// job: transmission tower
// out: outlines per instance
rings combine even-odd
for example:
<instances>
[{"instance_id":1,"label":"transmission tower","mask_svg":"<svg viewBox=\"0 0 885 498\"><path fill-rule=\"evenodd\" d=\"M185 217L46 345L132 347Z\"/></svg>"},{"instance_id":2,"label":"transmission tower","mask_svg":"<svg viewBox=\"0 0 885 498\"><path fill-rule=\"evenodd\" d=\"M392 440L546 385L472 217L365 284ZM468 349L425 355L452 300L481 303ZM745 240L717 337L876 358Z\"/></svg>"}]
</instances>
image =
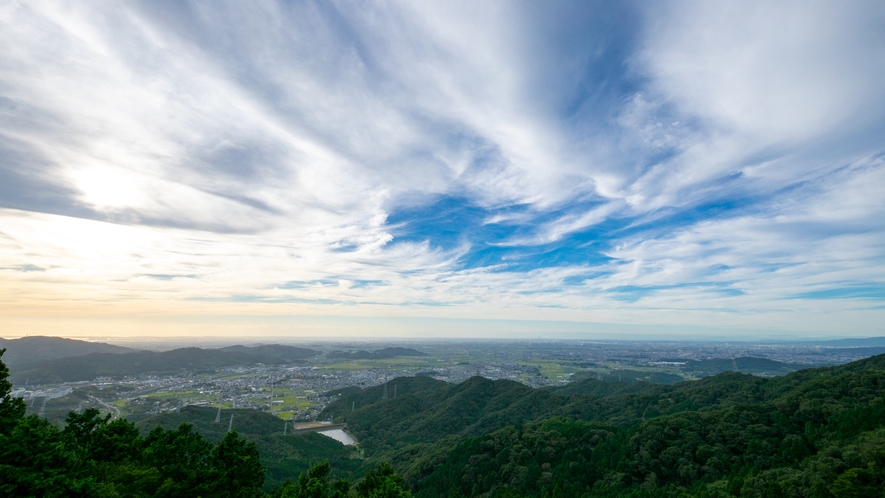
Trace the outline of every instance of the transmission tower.
<instances>
[{"instance_id":1,"label":"transmission tower","mask_svg":"<svg viewBox=\"0 0 885 498\"><path fill-rule=\"evenodd\" d=\"M352 401L352 408L351 413L353 413L355 409L355 401Z\"/></svg>"},{"instance_id":2,"label":"transmission tower","mask_svg":"<svg viewBox=\"0 0 885 498\"><path fill-rule=\"evenodd\" d=\"M45 416L45 410L48 398L43 398L43 403L42 401L41 407L38 413L38 417L44 418Z\"/></svg>"},{"instance_id":3,"label":"transmission tower","mask_svg":"<svg viewBox=\"0 0 885 498\"><path fill-rule=\"evenodd\" d=\"M233 414L231 414L231 416L229 424L228 432L230 432L232 430Z\"/></svg>"},{"instance_id":4,"label":"transmission tower","mask_svg":"<svg viewBox=\"0 0 885 498\"><path fill-rule=\"evenodd\" d=\"M215 420L215 423L220 423L221 411L221 406L219 405Z\"/></svg>"},{"instance_id":5,"label":"transmission tower","mask_svg":"<svg viewBox=\"0 0 885 498\"><path fill-rule=\"evenodd\" d=\"M388 400L388 386L386 380L385 381L383 388L383 392L382 401L387 400Z\"/></svg>"},{"instance_id":6,"label":"transmission tower","mask_svg":"<svg viewBox=\"0 0 885 498\"><path fill-rule=\"evenodd\" d=\"M270 406L270 413L273 414L273 410L274 406L273 407L274 393L274 382L272 378L271 383Z\"/></svg>"},{"instance_id":7,"label":"transmission tower","mask_svg":"<svg viewBox=\"0 0 885 498\"><path fill-rule=\"evenodd\" d=\"M393 396L394 400L396 397L397 385L398 384L394 383L394 389Z\"/></svg>"},{"instance_id":8,"label":"transmission tower","mask_svg":"<svg viewBox=\"0 0 885 498\"><path fill-rule=\"evenodd\" d=\"M78 415L82 413L82 402L83 401L79 402L76 412Z\"/></svg>"},{"instance_id":9,"label":"transmission tower","mask_svg":"<svg viewBox=\"0 0 885 498\"><path fill-rule=\"evenodd\" d=\"M287 432L288 422L287 420L285 423L284 421L284 431L283 435L285 436Z\"/></svg>"}]
</instances>

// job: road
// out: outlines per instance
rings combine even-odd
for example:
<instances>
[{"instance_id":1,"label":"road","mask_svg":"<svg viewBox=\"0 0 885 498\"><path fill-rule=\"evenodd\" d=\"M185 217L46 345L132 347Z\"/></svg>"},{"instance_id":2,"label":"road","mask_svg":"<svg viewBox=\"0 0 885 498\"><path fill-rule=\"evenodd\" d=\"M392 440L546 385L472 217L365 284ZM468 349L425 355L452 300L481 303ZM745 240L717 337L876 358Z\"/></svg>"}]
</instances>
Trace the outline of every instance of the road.
<instances>
[{"instance_id":1,"label":"road","mask_svg":"<svg viewBox=\"0 0 885 498\"><path fill-rule=\"evenodd\" d=\"M96 396L89 395L89 398L93 400L108 410L112 415L112 419L110 420L115 420L121 416L121 412L119 408L114 405L105 402L95 397Z\"/></svg>"}]
</instances>

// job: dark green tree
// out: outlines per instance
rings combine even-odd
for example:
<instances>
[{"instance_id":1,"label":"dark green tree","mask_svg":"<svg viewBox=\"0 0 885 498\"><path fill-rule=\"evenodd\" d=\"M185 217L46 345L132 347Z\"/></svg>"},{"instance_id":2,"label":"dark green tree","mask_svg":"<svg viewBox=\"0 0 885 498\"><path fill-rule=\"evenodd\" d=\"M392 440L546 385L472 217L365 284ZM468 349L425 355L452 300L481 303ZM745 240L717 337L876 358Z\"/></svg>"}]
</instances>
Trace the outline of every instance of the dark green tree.
<instances>
[{"instance_id":1,"label":"dark green tree","mask_svg":"<svg viewBox=\"0 0 885 498\"><path fill-rule=\"evenodd\" d=\"M884 491L880 489L874 474L867 469L857 468L851 468L842 473L835 481L832 488L833 495L837 498L878 498L883 496Z\"/></svg>"},{"instance_id":2,"label":"dark green tree","mask_svg":"<svg viewBox=\"0 0 885 498\"><path fill-rule=\"evenodd\" d=\"M12 384L8 381L8 367L0 360L0 496L86 496L92 480L81 476L82 461L77 458L77 454L67 448L59 430L44 419L34 416L24 417L26 407L22 399L11 397ZM5 349L0 351L1 358Z\"/></svg>"},{"instance_id":3,"label":"dark green tree","mask_svg":"<svg viewBox=\"0 0 885 498\"><path fill-rule=\"evenodd\" d=\"M306 472L300 474L297 482L287 481L271 493L272 498L345 498L350 488L349 482L343 479L333 483L330 481L331 467L328 462L321 462L314 465Z\"/></svg>"},{"instance_id":4,"label":"dark green tree","mask_svg":"<svg viewBox=\"0 0 885 498\"><path fill-rule=\"evenodd\" d=\"M9 371L6 365L2 361L2 357L6 349L0 349L0 434L8 435L12 429L24 416L27 407L21 398L13 398L11 394L12 384L8 381Z\"/></svg>"},{"instance_id":5,"label":"dark green tree","mask_svg":"<svg viewBox=\"0 0 885 498\"><path fill-rule=\"evenodd\" d=\"M402 476L395 472L394 468L388 462L381 462L376 469L370 470L361 482L356 485L356 490L359 497L364 498L411 498L411 494L404 486Z\"/></svg>"},{"instance_id":6,"label":"dark green tree","mask_svg":"<svg viewBox=\"0 0 885 498\"><path fill-rule=\"evenodd\" d=\"M259 454L254 442L247 441L238 437L236 429L227 434L212 451L208 461L210 469L208 496L220 497L243 498L263 495L262 488L265 478L265 468L261 463Z\"/></svg>"}]
</instances>

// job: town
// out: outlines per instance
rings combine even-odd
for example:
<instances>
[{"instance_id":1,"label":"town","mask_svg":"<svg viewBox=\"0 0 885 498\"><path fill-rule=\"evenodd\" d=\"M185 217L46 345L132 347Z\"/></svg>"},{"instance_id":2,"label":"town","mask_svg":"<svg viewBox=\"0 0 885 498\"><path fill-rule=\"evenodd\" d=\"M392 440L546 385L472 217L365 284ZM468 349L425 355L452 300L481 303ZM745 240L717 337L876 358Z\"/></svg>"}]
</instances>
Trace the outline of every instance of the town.
<instances>
[{"instance_id":1,"label":"town","mask_svg":"<svg viewBox=\"0 0 885 498\"><path fill-rule=\"evenodd\" d=\"M424 376L456 384L478 375L492 380L507 379L537 388L551 387L590 377L613 382L646 382L670 384L730 370L768 377L807 367L841 364L875 354L880 347L845 347L815 344L654 342L626 341L424 341L405 343L300 343L318 354L296 363L231 365L213 369L189 369L187 364L176 365L176 372L154 372L137 375L100 376L93 379L50 384L16 383L13 394L26 400L29 414L39 414L60 425L68 414L90 408L135 422L187 406L259 410L293 423L318 421L325 406L342 393L386 384L389 397L397 397L396 378ZM387 346L401 352L393 357L377 358L369 350L381 350Z\"/></svg>"}]
</instances>

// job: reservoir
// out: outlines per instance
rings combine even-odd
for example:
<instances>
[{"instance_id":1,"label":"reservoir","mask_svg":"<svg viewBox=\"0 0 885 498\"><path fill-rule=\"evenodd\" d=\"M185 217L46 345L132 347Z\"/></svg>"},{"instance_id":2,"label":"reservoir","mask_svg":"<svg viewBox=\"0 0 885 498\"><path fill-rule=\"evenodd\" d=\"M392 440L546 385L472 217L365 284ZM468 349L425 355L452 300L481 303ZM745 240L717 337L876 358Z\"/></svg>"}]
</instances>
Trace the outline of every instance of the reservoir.
<instances>
[{"instance_id":1,"label":"reservoir","mask_svg":"<svg viewBox=\"0 0 885 498\"><path fill-rule=\"evenodd\" d=\"M341 429L332 429L334 430L322 431L317 431L318 433L336 440L340 442L345 445L355 445L355 440L347 433Z\"/></svg>"}]
</instances>

